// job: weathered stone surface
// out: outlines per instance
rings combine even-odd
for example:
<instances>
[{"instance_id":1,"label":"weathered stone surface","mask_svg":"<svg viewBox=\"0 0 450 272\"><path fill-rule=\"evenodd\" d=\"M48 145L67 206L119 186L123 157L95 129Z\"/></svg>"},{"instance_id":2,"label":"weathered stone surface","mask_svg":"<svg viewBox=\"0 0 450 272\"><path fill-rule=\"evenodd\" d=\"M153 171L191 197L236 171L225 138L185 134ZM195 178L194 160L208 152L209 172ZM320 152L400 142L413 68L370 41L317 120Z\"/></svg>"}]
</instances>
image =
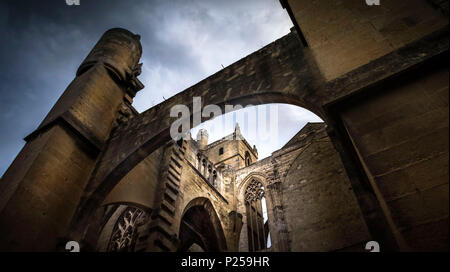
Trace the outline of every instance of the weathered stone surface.
<instances>
[{"instance_id":1,"label":"weathered stone surface","mask_svg":"<svg viewBox=\"0 0 450 272\"><path fill-rule=\"evenodd\" d=\"M28 251L33 250L38 251L54 249L58 238L65 236L67 229L100 153L112 130L120 107L123 103L129 85L133 78L124 78L119 81L112 77L108 70L115 69L119 71L128 71L128 67L135 67L141 54L139 43L131 32L121 29L112 29L105 34L94 49L97 54L89 56L89 65L82 70L72 82L41 124L33 133L26 138L27 143L19 156L20 160L16 160L2 178L0 196L2 200L0 210L1 217L0 228L3 232L0 250ZM115 60L107 65L106 59ZM106 45L109 49L103 50Z\"/></svg>"},{"instance_id":2,"label":"weathered stone surface","mask_svg":"<svg viewBox=\"0 0 450 272\"><path fill-rule=\"evenodd\" d=\"M448 68L443 64L435 63L430 66L426 66L415 72L421 77L410 77L384 84L384 91L365 99L361 99L343 112L342 117L349 132L367 167L387 205L395 225L401 233L409 232L405 238L407 246L414 250L424 250L424 245L421 241L416 245L416 239L412 233L419 235L418 239L430 240L433 233L424 231L425 228L434 229L433 223L443 225L442 219L448 217L448 150ZM432 250L444 250L448 247L445 237L439 246L434 240ZM444 237L446 232L448 238L448 231L442 231L440 235ZM417 228L420 232L413 231Z\"/></svg>"},{"instance_id":3,"label":"weathered stone surface","mask_svg":"<svg viewBox=\"0 0 450 272\"><path fill-rule=\"evenodd\" d=\"M424 0L413 0L407 1L385 0L378 6L367 6L365 1L355 0L340 1L330 0L313 1L303 0L286 0L289 4L293 14L313 54L322 73L327 80L332 80L410 43L448 24L448 18Z\"/></svg>"},{"instance_id":4,"label":"weathered stone surface","mask_svg":"<svg viewBox=\"0 0 450 272\"><path fill-rule=\"evenodd\" d=\"M131 106L133 95L144 86L139 81L141 48L137 36L125 30L113 29L106 33L80 67L77 76L37 130L27 137L27 144L2 178L0 185L0 250L52 250L69 240L81 241L82 250L165 251L189 250L242 251L361 251L366 240L374 239L380 242L382 250L448 250L448 64L442 60L448 57L448 5L440 1L415 0L408 4L397 1L382 2L387 8L363 7L363 1L282 1L291 15L297 30L281 38L145 112L138 114ZM173 119L169 117L170 108L178 103L192 107L194 95L202 98L202 105L217 104L223 109L225 104L289 103L307 108L326 121L326 133L321 124L310 124L283 147L264 160L257 161L258 152L245 141L221 140L206 146L204 142L170 140L169 129ZM266 201L268 222L261 221L263 196ZM264 247L270 232L271 248ZM120 234L120 230L125 224L129 232ZM119 241L129 241L117 247Z\"/></svg>"}]
</instances>

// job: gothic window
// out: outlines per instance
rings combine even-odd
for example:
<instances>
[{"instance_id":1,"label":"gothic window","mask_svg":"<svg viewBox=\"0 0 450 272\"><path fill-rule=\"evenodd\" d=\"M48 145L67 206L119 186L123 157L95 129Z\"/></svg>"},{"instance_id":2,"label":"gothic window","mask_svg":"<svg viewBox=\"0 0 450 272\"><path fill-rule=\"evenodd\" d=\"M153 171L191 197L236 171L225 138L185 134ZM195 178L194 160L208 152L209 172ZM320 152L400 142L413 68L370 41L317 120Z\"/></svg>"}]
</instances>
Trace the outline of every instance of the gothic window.
<instances>
[{"instance_id":1,"label":"gothic window","mask_svg":"<svg viewBox=\"0 0 450 272\"><path fill-rule=\"evenodd\" d=\"M220 149L219 147L219 155L222 155L224 152L224 150L222 146Z\"/></svg>"},{"instance_id":2,"label":"gothic window","mask_svg":"<svg viewBox=\"0 0 450 272\"><path fill-rule=\"evenodd\" d=\"M245 166L249 166L251 164L251 160L250 155L248 151L246 151L245 154Z\"/></svg>"},{"instance_id":3,"label":"gothic window","mask_svg":"<svg viewBox=\"0 0 450 272\"><path fill-rule=\"evenodd\" d=\"M108 251L125 252L130 252L134 251L136 241L138 237L138 233L137 229L145 223L147 218L148 218L146 212L138 208L132 207L127 207L118 219L114 227L108 247Z\"/></svg>"},{"instance_id":4,"label":"gothic window","mask_svg":"<svg viewBox=\"0 0 450 272\"><path fill-rule=\"evenodd\" d=\"M205 178L207 178L207 179L211 184L212 182L212 166L210 165L208 165L207 177L205 174Z\"/></svg>"},{"instance_id":5,"label":"gothic window","mask_svg":"<svg viewBox=\"0 0 450 272\"><path fill-rule=\"evenodd\" d=\"M202 176L206 176L206 159L203 159L202 162L202 168L203 166L201 173L204 175Z\"/></svg>"},{"instance_id":6,"label":"gothic window","mask_svg":"<svg viewBox=\"0 0 450 272\"><path fill-rule=\"evenodd\" d=\"M199 152L197 155L197 168L201 173L201 155Z\"/></svg>"},{"instance_id":7,"label":"gothic window","mask_svg":"<svg viewBox=\"0 0 450 272\"><path fill-rule=\"evenodd\" d=\"M217 173L215 169L212 174L212 185L217 188Z\"/></svg>"},{"instance_id":8,"label":"gothic window","mask_svg":"<svg viewBox=\"0 0 450 272\"><path fill-rule=\"evenodd\" d=\"M265 214L267 210L265 205L264 190L263 186L261 182L256 180L252 180L248 185L246 189L244 197L246 209L248 240L249 251L251 252L263 250L267 248L269 231L268 226L264 222L267 217Z\"/></svg>"}]
</instances>

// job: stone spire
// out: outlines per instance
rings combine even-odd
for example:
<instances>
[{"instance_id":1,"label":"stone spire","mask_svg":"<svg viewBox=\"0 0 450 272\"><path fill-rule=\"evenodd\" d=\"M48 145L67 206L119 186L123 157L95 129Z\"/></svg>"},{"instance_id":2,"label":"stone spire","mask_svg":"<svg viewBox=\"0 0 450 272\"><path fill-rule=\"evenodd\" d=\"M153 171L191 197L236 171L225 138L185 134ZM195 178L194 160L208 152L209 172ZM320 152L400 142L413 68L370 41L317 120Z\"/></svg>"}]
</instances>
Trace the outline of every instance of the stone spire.
<instances>
[{"instance_id":1,"label":"stone spire","mask_svg":"<svg viewBox=\"0 0 450 272\"><path fill-rule=\"evenodd\" d=\"M253 145L253 152L254 152L256 156L258 156L258 152L256 146L257 145Z\"/></svg>"},{"instance_id":2,"label":"stone spire","mask_svg":"<svg viewBox=\"0 0 450 272\"><path fill-rule=\"evenodd\" d=\"M236 122L235 130L234 132L236 141L237 140L241 140L243 137L241 133L240 127L238 123Z\"/></svg>"}]
</instances>

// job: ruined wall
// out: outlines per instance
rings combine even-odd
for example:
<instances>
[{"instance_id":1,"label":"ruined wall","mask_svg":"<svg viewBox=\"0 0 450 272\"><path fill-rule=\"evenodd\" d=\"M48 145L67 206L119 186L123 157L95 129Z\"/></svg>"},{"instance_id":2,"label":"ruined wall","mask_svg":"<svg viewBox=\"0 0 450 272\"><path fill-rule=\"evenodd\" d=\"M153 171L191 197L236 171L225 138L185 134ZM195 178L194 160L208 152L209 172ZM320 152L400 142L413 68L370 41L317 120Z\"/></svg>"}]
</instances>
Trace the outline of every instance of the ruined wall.
<instances>
[{"instance_id":1,"label":"ruined wall","mask_svg":"<svg viewBox=\"0 0 450 272\"><path fill-rule=\"evenodd\" d=\"M329 138L328 138L323 130L321 134L317 136L301 149L300 153L293 162L282 184L283 202L292 251L325 251L346 250L363 251L366 242L371 240L367 227L364 221L350 183L341 161Z\"/></svg>"},{"instance_id":2,"label":"ruined wall","mask_svg":"<svg viewBox=\"0 0 450 272\"><path fill-rule=\"evenodd\" d=\"M448 168L448 65L434 63L423 67L405 77L384 84L372 90L372 95L361 97L343 106L341 117L370 179L380 198L384 200L386 207L392 218L394 226L401 235L405 250L448 250L448 183L449 179Z\"/></svg>"},{"instance_id":3,"label":"ruined wall","mask_svg":"<svg viewBox=\"0 0 450 272\"><path fill-rule=\"evenodd\" d=\"M282 1L307 43L321 72L330 84L329 90L344 87L348 92L327 100L324 104L327 110L326 117L338 136L334 143L339 142L341 157L346 158L346 168L352 176L359 176L361 187L370 187L376 197L387 223L392 234L382 239L395 241L396 246L384 244L386 248L405 251L410 250L419 251L448 250L448 67L439 60L448 57L448 1L380 1L380 6L367 6L365 1L334 1L330 0L312 1L289 0ZM351 85L358 77L367 79L367 85ZM421 63L407 69L409 60L416 60L422 57ZM403 67L402 75L391 75L394 67ZM370 77L378 73L385 73L387 78L376 80ZM372 233L378 235L381 229L372 222ZM371 211L371 204L362 210ZM359 205L366 206L364 201L359 201ZM438 51L440 55L432 58ZM445 38L447 42L440 41Z\"/></svg>"},{"instance_id":4,"label":"ruined wall","mask_svg":"<svg viewBox=\"0 0 450 272\"><path fill-rule=\"evenodd\" d=\"M382 0L380 6L367 6L364 0L346 0L342 1L330 0L311 1L307 0L287 0L290 6L295 19L301 30L313 54L322 73L327 80L333 79L371 61L426 35L448 24L448 18L439 10L434 7L427 0L410 0L406 1L388 0Z\"/></svg>"},{"instance_id":5,"label":"ruined wall","mask_svg":"<svg viewBox=\"0 0 450 272\"><path fill-rule=\"evenodd\" d=\"M187 206L200 199L207 199L212 205L211 213L217 214L217 220L213 222L225 238L224 246L229 250L234 250L235 238L233 231L234 221L229 215L232 210L232 190L226 191L219 178L216 187L201 173L197 164L198 144L193 141L184 141L179 144L172 141L165 146L152 153L124 177L108 196L103 204L106 209L114 209L114 212L101 211L104 217L97 243L97 249L102 251L106 250L111 237L112 228L118 219L121 211L127 206L144 208L151 213L151 219L139 228L139 242L134 250L157 251L176 251L180 245L179 237L180 223Z\"/></svg>"},{"instance_id":6,"label":"ruined wall","mask_svg":"<svg viewBox=\"0 0 450 272\"><path fill-rule=\"evenodd\" d=\"M240 251L247 251L248 247L245 208L243 200L243 193L248 182L255 177L264 184L272 246L270 250L275 251L327 251L344 250L350 247L354 250L363 250L363 243L371 239L343 166L336 151L325 133L323 124L308 124L293 138L297 141L291 141L283 148L273 153L271 157L262 160L250 166L237 171L237 211L243 214L243 224L239 245Z\"/></svg>"},{"instance_id":7,"label":"ruined wall","mask_svg":"<svg viewBox=\"0 0 450 272\"><path fill-rule=\"evenodd\" d=\"M169 142L169 109L176 104L191 104L192 96L201 96L205 104L222 104L230 103L253 104L281 102L305 106L329 122L329 131L343 159L353 185L364 184L366 177L371 183L357 193L359 206L371 211L363 214L373 236L381 225L382 232L392 231L399 246L396 250L448 250L448 65L438 60L448 58L448 28L406 47L402 46L449 23L440 6L436 9L427 2L442 3L437 1L382 1L382 6L366 8L364 1L289 1L310 48L303 48L295 32L289 34L127 122L126 117L131 107L122 105L141 87L136 79L136 65L141 52L138 37L121 29L81 65L76 78L39 128L27 138L28 143L2 178L0 186L0 250L53 250L56 240L67 228L74 210L78 207L68 239L83 242L83 250L97 244L99 223L96 218L104 198L126 174L130 175L111 196L107 203L126 199L125 195L147 205L153 202L150 221L142 231L139 250L160 251L175 251L178 247L179 222L187 205L196 199L209 199L226 238L229 250L237 249L236 210L245 216L242 198L244 187L253 178L260 180L266 189L268 211L273 251L360 249L358 244L368 238L353 201L340 164L334 158L330 141L300 136L270 157L238 171L226 168L222 186L216 188L202 178L187 157L189 145ZM136 165L162 146L157 183L145 183L140 177L155 178L155 171ZM135 181L145 189L155 190L154 199L133 187ZM246 228L242 227L239 245L240 250L246 250ZM359 229L358 235L351 238L343 227L334 224L349 224L349 229ZM125 123L111 135L111 130L119 123ZM389 220L389 226L373 222ZM316 69L310 53L314 56L320 71ZM326 241L309 238L327 236ZM236 166L241 167L242 161L235 159ZM100 52L112 52L111 56L105 56Z\"/></svg>"}]
</instances>

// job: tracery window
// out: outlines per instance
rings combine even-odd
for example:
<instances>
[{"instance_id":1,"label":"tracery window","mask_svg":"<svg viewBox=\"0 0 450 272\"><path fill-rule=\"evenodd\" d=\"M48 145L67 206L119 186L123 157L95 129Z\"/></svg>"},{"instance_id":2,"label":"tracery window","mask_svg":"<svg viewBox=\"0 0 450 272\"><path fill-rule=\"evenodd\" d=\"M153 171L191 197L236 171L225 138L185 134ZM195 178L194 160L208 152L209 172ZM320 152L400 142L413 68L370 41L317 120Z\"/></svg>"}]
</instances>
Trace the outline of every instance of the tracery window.
<instances>
[{"instance_id":1,"label":"tracery window","mask_svg":"<svg viewBox=\"0 0 450 272\"><path fill-rule=\"evenodd\" d=\"M268 228L268 224L265 224L264 211L266 211L265 202L265 195L263 186L261 182L254 179L248 185L246 189L244 197L246 209L247 224L248 238L248 244L250 252L262 250L267 248L268 241L267 241L269 232Z\"/></svg>"},{"instance_id":2,"label":"tracery window","mask_svg":"<svg viewBox=\"0 0 450 272\"><path fill-rule=\"evenodd\" d=\"M130 252L134 251L135 246L138 235L138 227L143 225L146 221L148 217L146 212L138 208L134 207L127 207L119 217L114 227L108 247L108 251L126 252Z\"/></svg>"}]
</instances>

